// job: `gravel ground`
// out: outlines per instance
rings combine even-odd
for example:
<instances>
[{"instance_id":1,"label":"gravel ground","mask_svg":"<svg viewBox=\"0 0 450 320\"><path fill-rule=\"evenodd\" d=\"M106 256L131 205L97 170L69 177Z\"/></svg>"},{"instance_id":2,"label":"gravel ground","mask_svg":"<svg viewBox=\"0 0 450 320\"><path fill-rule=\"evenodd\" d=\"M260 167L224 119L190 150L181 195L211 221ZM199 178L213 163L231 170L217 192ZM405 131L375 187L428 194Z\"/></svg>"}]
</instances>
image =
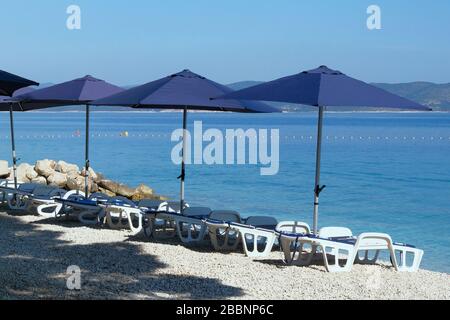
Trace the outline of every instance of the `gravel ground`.
<instances>
[{"instance_id":1,"label":"gravel ground","mask_svg":"<svg viewBox=\"0 0 450 320\"><path fill-rule=\"evenodd\" d=\"M302 267L285 267L281 262L279 252L274 252L271 257L263 260L253 261L238 253L225 254L212 252L208 244L186 248L175 240L160 242L151 242L141 237L131 237L130 232L87 227L72 222L48 220L32 216L12 216L0 212L0 299L284 299L450 299L450 275L422 270L417 273L398 273L386 266L355 266L351 273L331 274L324 272L324 266ZM72 265L81 267L81 290L73 291L67 289L67 268Z\"/></svg>"}]
</instances>

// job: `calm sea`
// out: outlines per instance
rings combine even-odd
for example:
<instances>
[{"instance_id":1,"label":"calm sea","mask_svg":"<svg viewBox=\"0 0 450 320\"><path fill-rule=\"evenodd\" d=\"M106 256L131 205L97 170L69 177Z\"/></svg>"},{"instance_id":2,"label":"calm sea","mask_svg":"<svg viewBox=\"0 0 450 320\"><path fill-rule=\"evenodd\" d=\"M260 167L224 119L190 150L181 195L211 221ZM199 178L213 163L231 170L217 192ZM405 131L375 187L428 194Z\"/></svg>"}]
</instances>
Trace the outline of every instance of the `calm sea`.
<instances>
[{"instance_id":1,"label":"calm sea","mask_svg":"<svg viewBox=\"0 0 450 320\"><path fill-rule=\"evenodd\" d=\"M450 113L327 113L325 118L322 173L322 182L328 186L321 195L320 226L348 226L356 234L367 231L390 233L396 241L414 244L425 250L423 267L434 270L450 272ZM260 176L260 167L252 165L237 165L217 166L197 165L188 167L186 200L192 205L204 205L216 209L235 209L243 215L271 215L281 219L305 221L312 224L312 212L315 151L316 113L300 113L269 115L194 113L189 115L189 124L202 119L204 128L257 128L276 128L280 130L280 172L274 176ZM91 161L94 168L109 177L131 185L146 183L153 187L157 193L177 198L179 168L170 161L171 150L175 144L169 140L172 131L181 126L181 113L100 113L92 113ZM61 159L82 165L84 156L84 113L16 113L16 137L18 154L22 161L32 163L41 158ZM10 154L8 113L1 113L0 118L0 159L10 159ZM128 137L120 136L122 131L128 131Z\"/></svg>"}]
</instances>

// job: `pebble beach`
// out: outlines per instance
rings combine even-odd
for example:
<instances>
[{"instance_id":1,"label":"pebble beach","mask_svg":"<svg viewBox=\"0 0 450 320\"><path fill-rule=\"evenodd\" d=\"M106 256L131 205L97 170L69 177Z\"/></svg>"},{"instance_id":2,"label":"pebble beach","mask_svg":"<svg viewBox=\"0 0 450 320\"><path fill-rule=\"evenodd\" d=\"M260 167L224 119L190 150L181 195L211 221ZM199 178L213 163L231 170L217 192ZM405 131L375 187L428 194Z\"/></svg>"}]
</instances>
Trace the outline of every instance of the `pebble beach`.
<instances>
[{"instance_id":1,"label":"pebble beach","mask_svg":"<svg viewBox=\"0 0 450 320\"><path fill-rule=\"evenodd\" d=\"M282 264L280 252L274 251L269 258L258 260L249 259L239 252L226 254L213 252L209 243L186 247L174 239L162 241L149 240L142 236L134 236L127 230L110 230L105 228L80 226L77 222L50 219L27 215L11 215L0 208L0 279L0 299L196 299L272 299L281 300L314 299L450 299L450 274L421 270L417 273L398 273L386 265L364 266L356 265L351 273L330 274L320 265L309 267L289 267ZM81 270L81 290L67 290L68 266L78 266Z\"/></svg>"}]
</instances>

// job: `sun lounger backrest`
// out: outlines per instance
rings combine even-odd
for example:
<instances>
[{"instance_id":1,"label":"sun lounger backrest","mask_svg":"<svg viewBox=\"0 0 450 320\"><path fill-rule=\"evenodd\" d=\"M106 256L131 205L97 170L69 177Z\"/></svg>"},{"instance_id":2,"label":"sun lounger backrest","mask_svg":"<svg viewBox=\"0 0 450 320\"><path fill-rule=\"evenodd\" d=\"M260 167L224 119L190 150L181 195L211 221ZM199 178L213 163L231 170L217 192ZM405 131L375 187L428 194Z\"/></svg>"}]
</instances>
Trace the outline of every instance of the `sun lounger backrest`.
<instances>
[{"instance_id":1,"label":"sun lounger backrest","mask_svg":"<svg viewBox=\"0 0 450 320\"><path fill-rule=\"evenodd\" d=\"M208 216L210 215L212 211L210 208L206 207L188 207L183 210L183 215L188 216Z\"/></svg>"},{"instance_id":2,"label":"sun lounger backrest","mask_svg":"<svg viewBox=\"0 0 450 320\"><path fill-rule=\"evenodd\" d=\"M353 236L352 232L349 228L341 227L325 227L319 230L319 237L322 238L326 239L333 238L340 238L351 237Z\"/></svg>"},{"instance_id":3,"label":"sun lounger backrest","mask_svg":"<svg viewBox=\"0 0 450 320\"><path fill-rule=\"evenodd\" d=\"M253 217L249 217L246 221L246 224L251 226L258 227L271 227L275 228L277 226L278 222L275 218L266 216L251 216Z\"/></svg>"},{"instance_id":4,"label":"sun lounger backrest","mask_svg":"<svg viewBox=\"0 0 450 320\"><path fill-rule=\"evenodd\" d=\"M133 207L136 206L136 203L129 199L125 197L121 196L115 196L117 197L113 197L109 200L113 203L115 202L119 202L123 204L128 205Z\"/></svg>"},{"instance_id":5,"label":"sun lounger backrest","mask_svg":"<svg viewBox=\"0 0 450 320\"><path fill-rule=\"evenodd\" d=\"M277 225L276 230L280 232L294 233L301 234L310 234L311 232L310 226L306 223L297 221L282 221Z\"/></svg>"},{"instance_id":6,"label":"sun lounger backrest","mask_svg":"<svg viewBox=\"0 0 450 320\"><path fill-rule=\"evenodd\" d=\"M25 192L32 193L37 187L41 186L43 186L38 184L32 183L24 183L19 186L18 189L19 190L23 192Z\"/></svg>"},{"instance_id":7,"label":"sun lounger backrest","mask_svg":"<svg viewBox=\"0 0 450 320\"><path fill-rule=\"evenodd\" d=\"M209 218L213 220L215 220L229 222L241 223L242 222L240 214L238 212L229 210L216 210L211 213Z\"/></svg>"},{"instance_id":8,"label":"sun lounger backrest","mask_svg":"<svg viewBox=\"0 0 450 320\"><path fill-rule=\"evenodd\" d=\"M54 189L50 192L49 196L52 197L63 197L67 192L66 190L62 189Z\"/></svg>"},{"instance_id":9,"label":"sun lounger backrest","mask_svg":"<svg viewBox=\"0 0 450 320\"><path fill-rule=\"evenodd\" d=\"M41 185L37 187L32 192L34 196L49 196L56 188L52 186L49 186Z\"/></svg>"},{"instance_id":10,"label":"sun lounger backrest","mask_svg":"<svg viewBox=\"0 0 450 320\"><path fill-rule=\"evenodd\" d=\"M155 209L155 210L159 208L161 204L165 202L166 201L157 200L143 199L138 202L138 206L141 207L143 207L151 209Z\"/></svg>"},{"instance_id":11,"label":"sun lounger backrest","mask_svg":"<svg viewBox=\"0 0 450 320\"><path fill-rule=\"evenodd\" d=\"M171 202L167 202L168 210L166 211L180 212L181 210L181 203L177 201L169 201Z\"/></svg>"},{"instance_id":12,"label":"sun lounger backrest","mask_svg":"<svg viewBox=\"0 0 450 320\"><path fill-rule=\"evenodd\" d=\"M15 185L13 180L6 180L2 179L1 181L0 179L0 188L14 188L15 186ZM21 182L17 182L18 186L18 187L24 183Z\"/></svg>"},{"instance_id":13,"label":"sun lounger backrest","mask_svg":"<svg viewBox=\"0 0 450 320\"><path fill-rule=\"evenodd\" d=\"M107 196L106 194L100 193L94 193L89 196L89 199L94 201L101 200L108 200L112 197Z\"/></svg>"}]
</instances>

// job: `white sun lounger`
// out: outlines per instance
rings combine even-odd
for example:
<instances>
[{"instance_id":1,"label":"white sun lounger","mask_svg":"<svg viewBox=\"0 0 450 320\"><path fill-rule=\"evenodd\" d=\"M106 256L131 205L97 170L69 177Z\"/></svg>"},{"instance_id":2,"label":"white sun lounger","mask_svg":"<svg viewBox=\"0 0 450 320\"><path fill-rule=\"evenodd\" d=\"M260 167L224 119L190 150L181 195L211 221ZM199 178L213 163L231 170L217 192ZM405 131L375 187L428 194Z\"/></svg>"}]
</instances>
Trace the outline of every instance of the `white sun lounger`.
<instances>
[{"instance_id":1,"label":"white sun lounger","mask_svg":"<svg viewBox=\"0 0 450 320\"><path fill-rule=\"evenodd\" d=\"M207 228L204 220L209 217L212 211L209 207L189 207L187 204L182 212L176 210L180 208L179 204L168 202L160 207L158 211L154 213L150 212L147 212L147 217L151 217L152 222L155 226L156 221L160 221L165 229L167 225L175 231L169 234L169 236L178 236L181 241L186 244L191 243L200 242L204 240L206 234Z\"/></svg>"},{"instance_id":2,"label":"white sun lounger","mask_svg":"<svg viewBox=\"0 0 450 320\"><path fill-rule=\"evenodd\" d=\"M234 211L219 211L214 214L206 222L210 231L210 235L211 241L215 249L219 251L226 251L235 250L242 238L244 253L251 258L260 258L269 255L278 239L281 231L288 232L310 232L310 228L306 223L293 221L278 222L275 218L264 216L252 216L243 221L238 213Z\"/></svg>"},{"instance_id":3,"label":"white sun lounger","mask_svg":"<svg viewBox=\"0 0 450 320\"><path fill-rule=\"evenodd\" d=\"M71 216L75 216L82 224L91 225L97 225L103 223L105 218L104 207L102 204L106 203L112 198L102 193L93 193L86 199L84 196L83 198L69 199L56 198L55 201L62 204L61 213L68 217Z\"/></svg>"},{"instance_id":4,"label":"white sun lounger","mask_svg":"<svg viewBox=\"0 0 450 320\"><path fill-rule=\"evenodd\" d=\"M36 209L38 214L43 217L48 218L58 218L64 214L63 210L65 206L61 200L69 200L73 201L84 200L85 196L84 192L77 190L72 190L70 191L66 191L65 193L61 193L58 197L43 201L36 201Z\"/></svg>"},{"instance_id":5,"label":"white sun lounger","mask_svg":"<svg viewBox=\"0 0 450 320\"><path fill-rule=\"evenodd\" d=\"M288 221L278 222L274 217L257 216L253 217L249 217L244 224L231 223L229 228L238 230L242 240L244 251L247 256L251 258L259 258L268 256L272 251L274 246L278 241L281 232L310 233L310 229L309 225L303 222L293 221Z\"/></svg>"},{"instance_id":6,"label":"white sun lounger","mask_svg":"<svg viewBox=\"0 0 450 320\"><path fill-rule=\"evenodd\" d=\"M15 190L15 184L13 180L8 180L0 179L0 204L3 204L7 202L7 198L10 193ZM24 183L22 182L17 182L17 187Z\"/></svg>"},{"instance_id":7,"label":"white sun lounger","mask_svg":"<svg viewBox=\"0 0 450 320\"><path fill-rule=\"evenodd\" d=\"M144 228L144 215L148 212L155 212L161 210L167 206L167 202L159 200L154 200L146 199L135 202L123 197L113 197L111 200L104 204L105 216L106 222L111 229L123 229L130 228L134 235L140 233Z\"/></svg>"},{"instance_id":8,"label":"white sun lounger","mask_svg":"<svg viewBox=\"0 0 450 320\"><path fill-rule=\"evenodd\" d=\"M25 210L27 202L27 198L31 196L33 192L39 185L34 183L24 183L19 186L15 190L14 186L10 186L2 187L2 191L5 196L6 194L6 200L8 207L12 210Z\"/></svg>"},{"instance_id":9,"label":"white sun lounger","mask_svg":"<svg viewBox=\"0 0 450 320\"><path fill-rule=\"evenodd\" d=\"M423 256L423 251L412 246L400 243L395 243L388 234L382 233L363 233L357 237L353 236L351 230L347 228L328 227L320 230L318 236L309 234L293 233L281 233L280 240L286 263L291 264L305 266L310 265L314 256L318 253L322 256L325 267L328 272L350 272L354 263L367 264L375 264L379 257L380 251L387 250L389 253L391 262L396 271L414 272L418 270ZM371 257L370 252L374 252ZM305 250L307 246L309 250ZM362 251L363 255L359 255Z\"/></svg>"},{"instance_id":10,"label":"white sun lounger","mask_svg":"<svg viewBox=\"0 0 450 320\"><path fill-rule=\"evenodd\" d=\"M51 186L36 184L22 184L17 190L15 189L9 192L8 199L8 205L11 210L19 210L26 211L31 213L35 213L35 209L42 204L54 203L54 198L63 196L67 191L62 189Z\"/></svg>"}]
</instances>

